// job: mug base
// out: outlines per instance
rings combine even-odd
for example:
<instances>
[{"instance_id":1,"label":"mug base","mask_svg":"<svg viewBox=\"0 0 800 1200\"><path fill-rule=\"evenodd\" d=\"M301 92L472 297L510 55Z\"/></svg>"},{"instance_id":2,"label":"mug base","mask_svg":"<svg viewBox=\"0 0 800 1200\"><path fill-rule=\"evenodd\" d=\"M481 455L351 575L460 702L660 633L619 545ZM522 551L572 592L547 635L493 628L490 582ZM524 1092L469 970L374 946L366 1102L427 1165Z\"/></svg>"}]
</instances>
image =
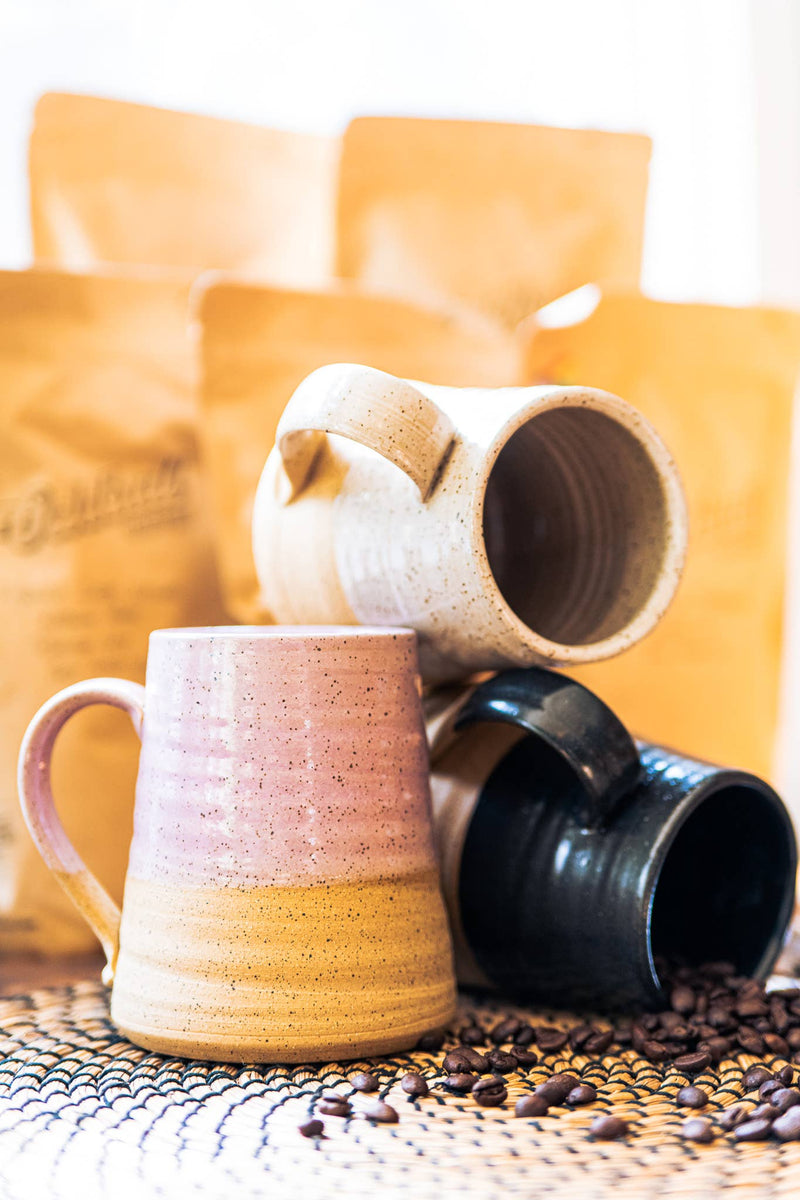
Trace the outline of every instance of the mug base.
<instances>
[{"instance_id":1,"label":"mug base","mask_svg":"<svg viewBox=\"0 0 800 1200\"><path fill-rule=\"evenodd\" d=\"M251 1037L215 1034L207 1036L175 1030L162 1030L114 1022L122 1036L141 1048L168 1056L224 1062L277 1064L309 1062L358 1060L412 1049L423 1035L443 1030L455 1016L455 1006L436 1015L435 1021L423 1025L418 1022L390 1031L369 1030L329 1040L314 1040L300 1037L288 1038L280 1034Z\"/></svg>"}]
</instances>

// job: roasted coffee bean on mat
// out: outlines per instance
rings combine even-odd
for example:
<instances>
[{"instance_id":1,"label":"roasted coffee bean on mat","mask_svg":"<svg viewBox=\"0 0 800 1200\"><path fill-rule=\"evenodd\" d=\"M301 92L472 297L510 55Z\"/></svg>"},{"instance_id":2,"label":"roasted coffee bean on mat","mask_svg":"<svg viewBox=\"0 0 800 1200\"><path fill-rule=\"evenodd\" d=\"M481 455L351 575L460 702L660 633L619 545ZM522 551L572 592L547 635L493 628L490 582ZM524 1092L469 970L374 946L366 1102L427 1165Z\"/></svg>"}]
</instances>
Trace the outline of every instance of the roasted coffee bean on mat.
<instances>
[{"instance_id":1,"label":"roasted coffee bean on mat","mask_svg":"<svg viewBox=\"0 0 800 1200\"><path fill-rule=\"evenodd\" d=\"M369 1107L363 1110L364 1116L369 1120L381 1123L397 1123L399 1118L397 1111L390 1105L378 1099L372 1101Z\"/></svg>"},{"instance_id":2,"label":"roasted coffee bean on mat","mask_svg":"<svg viewBox=\"0 0 800 1200\"><path fill-rule=\"evenodd\" d=\"M502 1105L509 1096L502 1076L491 1075L493 1076L483 1077L471 1088L471 1093L476 1102L480 1105L494 1107Z\"/></svg>"},{"instance_id":3,"label":"roasted coffee bean on mat","mask_svg":"<svg viewBox=\"0 0 800 1200\"><path fill-rule=\"evenodd\" d=\"M703 1117L688 1118L683 1124L681 1133L685 1139L704 1144L709 1144L713 1141L715 1137L711 1121L707 1118Z\"/></svg>"},{"instance_id":4,"label":"roasted coffee bean on mat","mask_svg":"<svg viewBox=\"0 0 800 1200\"><path fill-rule=\"evenodd\" d=\"M543 1096L534 1094L529 1094L518 1099L515 1105L515 1116L521 1118L527 1118L540 1117L548 1114L548 1105Z\"/></svg>"},{"instance_id":5,"label":"roasted coffee bean on mat","mask_svg":"<svg viewBox=\"0 0 800 1200\"><path fill-rule=\"evenodd\" d=\"M379 1083L376 1077L370 1072L359 1072L350 1081L353 1088L358 1091L368 1093L377 1091L379 1087Z\"/></svg>"},{"instance_id":6,"label":"roasted coffee bean on mat","mask_svg":"<svg viewBox=\"0 0 800 1200\"><path fill-rule=\"evenodd\" d=\"M590 1133L596 1138L602 1140L616 1140L626 1136L629 1131L628 1123L622 1118L611 1115L604 1115L596 1118L590 1128Z\"/></svg>"},{"instance_id":7,"label":"roasted coffee bean on mat","mask_svg":"<svg viewBox=\"0 0 800 1200\"><path fill-rule=\"evenodd\" d=\"M429 1088L425 1079L417 1073L408 1073L401 1079L401 1088L408 1094L414 1097L424 1097L429 1095Z\"/></svg>"},{"instance_id":8,"label":"roasted coffee bean on mat","mask_svg":"<svg viewBox=\"0 0 800 1200\"><path fill-rule=\"evenodd\" d=\"M430 1053L446 1048L434 1086L486 1107L503 1107L510 1087L530 1076L533 1090L515 1100L513 1115L518 1118L559 1117L558 1111L609 1100L597 1091L597 1062L633 1050L658 1066L667 1094L674 1094L676 1116L686 1108L705 1111L684 1119L680 1136L702 1147L726 1133L732 1141L800 1141L800 1073L794 1064L800 1064L800 988L769 990L760 982L738 974L730 963L718 962L694 968L658 966L670 1007L660 1012L648 1012L618 1019L614 1025L586 1021L564 1028L549 1024L532 1025L511 1014L485 1027L474 1013L460 1029L457 1044L453 1035L431 1034L420 1039L417 1049ZM745 1068L741 1077L743 1100L720 1107L711 1102L720 1061L748 1053L767 1060ZM316 1105L319 1114L342 1117L360 1115L376 1122L397 1122L397 1111L380 1099L356 1115L348 1098L333 1090L324 1088ZM631 1130L626 1119L604 1111L588 1125L588 1135L600 1140L624 1139ZM411 1071L400 1080L400 1087L412 1098L428 1097L431 1086L422 1075ZM353 1090L368 1093L379 1089L378 1079L372 1072L362 1070L349 1079ZM322 1121L312 1120L297 1128L304 1137L322 1136ZM547 1060L560 1066L568 1061L574 1070L547 1072Z\"/></svg>"},{"instance_id":9,"label":"roasted coffee bean on mat","mask_svg":"<svg viewBox=\"0 0 800 1200\"><path fill-rule=\"evenodd\" d=\"M299 1131L301 1135L307 1138L319 1137L323 1134L324 1128L323 1122L317 1119L312 1119L298 1126Z\"/></svg>"},{"instance_id":10,"label":"roasted coffee bean on mat","mask_svg":"<svg viewBox=\"0 0 800 1200\"><path fill-rule=\"evenodd\" d=\"M679 1105L694 1108L700 1108L704 1107L708 1104L709 1098L708 1094L703 1089L693 1086L687 1086L680 1089L676 1096L676 1100Z\"/></svg>"}]
</instances>

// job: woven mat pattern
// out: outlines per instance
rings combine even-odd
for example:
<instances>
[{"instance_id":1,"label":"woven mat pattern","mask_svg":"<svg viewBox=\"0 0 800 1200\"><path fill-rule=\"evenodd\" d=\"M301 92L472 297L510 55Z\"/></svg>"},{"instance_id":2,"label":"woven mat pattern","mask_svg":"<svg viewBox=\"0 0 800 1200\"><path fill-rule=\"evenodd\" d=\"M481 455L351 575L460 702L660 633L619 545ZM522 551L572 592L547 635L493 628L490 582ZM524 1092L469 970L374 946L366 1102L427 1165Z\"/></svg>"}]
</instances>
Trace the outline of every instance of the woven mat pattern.
<instances>
[{"instance_id":1,"label":"woven mat pattern","mask_svg":"<svg viewBox=\"0 0 800 1200\"><path fill-rule=\"evenodd\" d=\"M591 1060L568 1050L545 1056L527 1073L508 1076L509 1099L502 1109L482 1108L439 1087L441 1054L416 1053L359 1063L287 1067L221 1065L158 1056L123 1041L109 1021L106 990L92 981L0 1001L0 1195L6 1200L81 1196L82 1200L152 1196L249 1197L408 1197L576 1196L586 1200L629 1197L796 1196L800 1190L800 1143L736 1143L726 1134L709 1147L682 1141L678 1132L689 1111L675 1107L674 1094L688 1079L668 1066L650 1064L632 1050ZM380 1095L400 1112L398 1125L374 1125L362 1118L325 1118L326 1139L306 1140L297 1132L324 1086L351 1093L347 1078L368 1067L380 1078ZM573 1111L560 1109L539 1120L514 1119L513 1102L555 1072L570 1069L599 1088L598 1104ZM741 1072L757 1060L743 1054L694 1080L713 1094L706 1114L741 1097ZM577 1015L480 1004L463 995L458 1027L474 1014L485 1028L510 1011L535 1024L574 1025ZM596 1143L587 1132L593 1118L604 1109L630 1120L633 1132L625 1142ZM433 1089L429 1097L416 1101L402 1091L398 1082L409 1069L422 1072ZM371 1098L354 1096L354 1110Z\"/></svg>"}]
</instances>

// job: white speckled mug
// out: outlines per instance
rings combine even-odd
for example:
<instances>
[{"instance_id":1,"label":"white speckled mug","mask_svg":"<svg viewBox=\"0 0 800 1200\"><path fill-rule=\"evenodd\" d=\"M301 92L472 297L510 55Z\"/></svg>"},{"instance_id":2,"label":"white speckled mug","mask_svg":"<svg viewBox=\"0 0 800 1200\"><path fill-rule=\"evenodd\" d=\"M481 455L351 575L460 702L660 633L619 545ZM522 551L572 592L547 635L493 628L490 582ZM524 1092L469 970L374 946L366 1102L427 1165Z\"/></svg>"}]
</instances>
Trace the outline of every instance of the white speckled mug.
<instances>
[{"instance_id":1,"label":"white speckled mug","mask_svg":"<svg viewBox=\"0 0 800 1200\"><path fill-rule=\"evenodd\" d=\"M666 448L648 422L622 399L595 389L571 387L455 389L405 381L369 368L339 363L314 371L293 394L279 423L275 447L262 474L253 511L253 549L264 602L276 620L410 626L419 632L422 675L429 681L458 678L475 671L535 664L575 665L613 656L645 636L661 618L677 588L686 548L687 518L679 476Z\"/></svg>"},{"instance_id":2,"label":"white speckled mug","mask_svg":"<svg viewBox=\"0 0 800 1200\"><path fill-rule=\"evenodd\" d=\"M163 1053L237 1061L314 1061L385 1053L413 1046L423 1032L445 1026L455 1009L452 955L434 848L415 635L405 629L236 627L154 631L150 638L146 686L117 679L86 680L57 694L33 717L20 751L20 796L29 828L42 855L96 933L108 957L112 1020L133 1042ZM142 740L132 841L122 914L70 844L55 812L49 777L52 748L61 726L79 709L99 702L127 710Z\"/></svg>"}]
</instances>

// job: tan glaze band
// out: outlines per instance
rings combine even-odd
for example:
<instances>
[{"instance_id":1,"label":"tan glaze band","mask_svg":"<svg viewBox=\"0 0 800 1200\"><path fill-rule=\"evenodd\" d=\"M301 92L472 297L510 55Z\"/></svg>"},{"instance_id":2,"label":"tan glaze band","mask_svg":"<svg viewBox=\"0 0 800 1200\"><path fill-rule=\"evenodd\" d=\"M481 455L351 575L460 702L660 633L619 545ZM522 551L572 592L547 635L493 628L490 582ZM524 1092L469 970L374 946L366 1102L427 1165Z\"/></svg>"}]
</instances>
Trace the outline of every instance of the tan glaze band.
<instances>
[{"instance_id":1,"label":"tan glaze band","mask_svg":"<svg viewBox=\"0 0 800 1200\"><path fill-rule=\"evenodd\" d=\"M411 876L298 887L185 889L127 878L120 953L112 999L112 1019L133 1042L158 1052L233 1061L291 1062L368 1056L411 1047L423 1032L446 1025L455 1011L450 958L442 959L441 946L448 944L436 870L430 870Z\"/></svg>"}]
</instances>

